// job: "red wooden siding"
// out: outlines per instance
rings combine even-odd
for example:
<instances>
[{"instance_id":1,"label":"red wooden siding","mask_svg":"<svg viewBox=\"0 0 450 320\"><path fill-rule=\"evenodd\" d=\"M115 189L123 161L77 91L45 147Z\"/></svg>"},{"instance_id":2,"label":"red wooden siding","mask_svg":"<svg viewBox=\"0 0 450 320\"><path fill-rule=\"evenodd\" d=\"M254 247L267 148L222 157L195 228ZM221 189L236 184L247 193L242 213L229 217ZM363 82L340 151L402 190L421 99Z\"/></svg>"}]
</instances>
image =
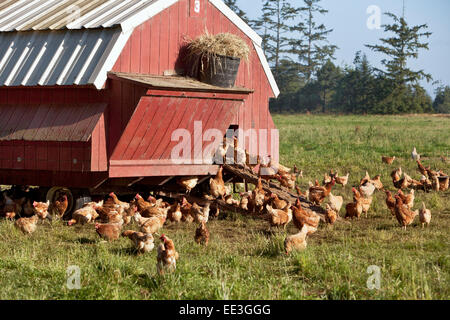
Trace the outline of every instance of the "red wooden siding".
<instances>
[{"instance_id":1,"label":"red wooden siding","mask_svg":"<svg viewBox=\"0 0 450 320\"><path fill-rule=\"evenodd\" d=\"M3 116L0 120L0 140L7 141L15 140L34 141L70 141L87 142L90 138L93 131L100 119L106 108L106 104L41 104L37 105L0 105L0 112Z\"/></svg>"},{"instance_id":2,"label":"red wooden siding","mask_svg":"<svg viewBox=\"0 0 450 320\"><path fill-rule=\"evenodd\" d=\"M111 157L111 174L115 177L138 176L144 176L151 166L155 171L151 175L162 174L169 167L174 167L170 158L172 149L179 143L171 141L172 133L177 129L185 129L192 133L194 132L194 121L202 121L202 133L209 129L214 128L220 130L224 135L230 124L238 112L243 102L239 100L206 99L194 97L159 96L146 96L141 99L133 115ZM191 169L182 168L180 167L168 175L178 174L182 171L198 174L206 170L209 172L213 166L186 166ZM200 155L195 150L203 149L207 143L203 142L201 137L192 136L191 153L192 158ZM165 169L158 167L158 164L166 167ZM196 146L193 141L198 142Z\"/></svg>"},{"instance_id":3,"label":"red wooden siding","mask_svg":"<svg viewBox=\"0 0 450 320\"><path fill-rule=\"evenodd\" d=\"M269 98L273 97L272 90L257 54L252 41L225 16L207 0L201 0L200 7L200 13L192 15L192 11L194 0L181 0L172 6L135 29L124 50L117 61L112 71L117 72L134 72L138 73L162 75L167 71L185 68L183 64L183 57L179 55L180 48L184 46L186 38L194 38L207 30L211 33L229 32L237 35L244 39L251 48L251 57L249 63L242 63L238 75L236 85L256 90L249 97L232 122L237 123L241 129L271 129L272 123L268 107ZM111 142L114 146L117 141L115 137L111 137Z\"/></svg>"},{"instance_id":4,"label":"red wooden siding","mask_svg":"<svg viewBox=\"0 0 450 320\"><path fill-rule=\"evenodd\" d=\"M106 103L101 103L105 96L105 92L87 88L43 88L14 88L0 89L0 111L2 115L0 119L0 169L40 170L73 172L107 171L105 122L103 114L106 107ZM28 170L26 174L31 174Z\"/></svg>"}]
</instances>

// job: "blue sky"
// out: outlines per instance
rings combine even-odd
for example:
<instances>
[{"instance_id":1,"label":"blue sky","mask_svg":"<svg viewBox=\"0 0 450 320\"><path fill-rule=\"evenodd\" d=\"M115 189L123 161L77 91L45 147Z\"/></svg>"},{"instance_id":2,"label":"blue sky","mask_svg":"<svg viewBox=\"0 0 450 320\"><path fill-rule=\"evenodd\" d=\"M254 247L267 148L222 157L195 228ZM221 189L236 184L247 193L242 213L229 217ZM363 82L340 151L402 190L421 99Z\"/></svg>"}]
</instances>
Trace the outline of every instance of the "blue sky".
<instances>
[{"instance_id":1,"label":"blue sky","mask_svg":"<svg viewBox=\"0 0 450 320\"><path fill-rule=\"evenodd\" d=\"M369 16L366 12L367 8L372 5L378 6L382 12L390 11L398 15L402 14L402 0L322 0L321 4L325 9L329 10L328 15L319 19L329 28L334 29L329 38L331 43L336 44L339 48L336 53L336 63L340 65L351 64L354 58L356 51L361 50L367 54L370 61L375 67L381 67L380 62L385 56L370 51L364 44L377 44L379 38L386 37L382 29L378 30L371 30L366 26ZM418 60L410 61L410 66L414 69L423 69L432 75L434 80L439 80L450 86L450 70L449 66L450 52L450 20L448 16L450 12L450 0L405 0L406 4L405 14L409 25L428 24L429 30L434 34L428 39L430 51L424 50L420 52ZM238 5L252 18L256 18L261 14L262 0L238 0ZM434 95L434 85L425 81L422 84L433 97ZM382 16L381 24L392 22L388 17ZM299 6L303 1L296 0L291 0L291 4Z\"/></svg>"}]
</instances>

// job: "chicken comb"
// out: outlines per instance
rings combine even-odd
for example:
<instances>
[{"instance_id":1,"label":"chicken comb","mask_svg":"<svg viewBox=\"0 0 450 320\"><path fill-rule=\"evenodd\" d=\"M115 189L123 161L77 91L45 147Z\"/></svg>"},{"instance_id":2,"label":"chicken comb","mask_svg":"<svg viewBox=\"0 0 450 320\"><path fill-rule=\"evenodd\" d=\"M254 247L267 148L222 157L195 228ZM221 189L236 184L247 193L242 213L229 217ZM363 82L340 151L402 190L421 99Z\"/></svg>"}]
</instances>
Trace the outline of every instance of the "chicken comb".
<instances>
[{"instance_id":1,"label":"chicken comb","mask_svg":"<svg viewBox=\"0 0 450 320\"><path fill-rule=\"evenodd\" d=\"M139 193L137 194L136 194L135 198L137 199L141 199L142 198Z\"/></svg>"},{"instance_id":2,"label":"chicken comb","mask_svg":"<svg viewBox=\"0 0 450 320\"><path fill-rule=\"evenodd\" d=\"M33 203L33 207L36 207L38 204L38 202L34 201Z\"/></svg>"}]
</instances>

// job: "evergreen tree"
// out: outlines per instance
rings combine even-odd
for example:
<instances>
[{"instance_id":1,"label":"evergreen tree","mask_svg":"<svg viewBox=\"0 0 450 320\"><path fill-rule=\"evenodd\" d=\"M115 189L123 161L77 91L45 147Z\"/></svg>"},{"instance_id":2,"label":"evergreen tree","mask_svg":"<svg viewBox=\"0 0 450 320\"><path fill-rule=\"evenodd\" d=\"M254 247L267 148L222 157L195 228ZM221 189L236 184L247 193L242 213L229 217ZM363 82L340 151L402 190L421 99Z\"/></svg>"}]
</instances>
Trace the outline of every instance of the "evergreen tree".
<instances>
[{"instance_id":1,"label":"evergreen tree","mask_svg":"<svg viewBox=\"0 0 450 320\"><path fill-rule=\"evenodd\" d=\"M327 111L336 87L338 82L342 76L342 73L339 67L336 67L331 60L327 60L327 61L317 73L317 84L318 94L320 98L320 103L322 107L322 113Z\"/></svg>"},{"instance_id":2,"label":"evergreen tree","mask_svg":"<svg viewBox=\"0 0 450 320\"><path fill-rule=\"evenodd\" d=\"M262 17L255 22L255 29L259 30L263 39L263 43L262 46L270 64L275 77L279 74L280 61L288 50L287 50L290 40L288 36L290 30L289 21L295 17L295 11L290 4L288 0L263 0Z\"/></svg>"},{"instance_id":3,"label":"evergreen tree","mask_svg":"<svg viewBox=\"0 0 450 320\"><path fill-rule=\"evenodd\" d=\"M386 71L379 71L384 72L387 77L395 82L399 85L403 86L414 83L414 84L423 79L430 81L432 77L423 70L415 71L407 67L407 63L408 59L417 59L420 48L429 50L428 43L421 42L422 37L429 38L432 33L428 32L421 32L422 29L426 29L429 27L426 24L410 27L404 18L400 18L391 13L386 13L386 15L394 20L394 24L383 25L385 32L393 32L394 36L379 40L385 45L365 45L372 50L388 55L391 59L383 59L382 64L386 67Z\"/></svg>"},{"instance_id":4,"label":"evergreen tree","mask_svg":"<svg viewBox=\"0 0 450 320\"><path fill-rule=\"evenodd\" d=\"M280 112L281 111L295 111L296 107L296 103L295 98L296 94L305 84L303 80L300 76L297 69L296 64L289 59L281 59L280 62L276 80L279 87L282 88L282 92L277 99L273 99L270 103L270 107L272 111Z\"/></svg>"},{"instance_id":5,"label":"evergreen tree","mask_svg":"<svg viewBox=\"0 0 450 320\"><path fill-rule=\"evenodd\" d=\"M245 12L239 8L237 4L236 5L237 0L224 0L224 3L231 9L245 22L250 25L254 24L253 23L247 16Z\"/></svg>"},{"instance_id":6,"label":"evergreen tree","mask_svg":"<svg viewBox=\"0 0 450 320\"><path fill-rule=\"evenodd\" d=\"M393 36L380 39L382 45L365 45L372 50L386 55L390 58L380 61L386 70L379 70L389 82L391 86L390 92L387 96L385 101L387 108L386 113L393 113L420 112L417 110L426 110L430 107L421 105L429 100L423 96L418 84L421 79L431 80L431 76L422 70L415 71L407 67L408 59L417 59L420 48L429 50L428 43L422 41L423 37L429 37L432 33L422 31L429 27L425 24L410 27L404 17L399 17L392 13L384 14L393 20L392 24L383 25L385 32L393 33ZM413 99L419 99L417 102Z\"/></svg>"},{"instance_id":7,"label":"evergreen tree","mask_svg":"<svg viewBox=\"0 0 450 320\"><path fill-rule=\"evenodd\" d=\"M440 113L444 113L449 114L450 112L450 86L445 86L441 85L435 90L436 96L433 105L434 112Z\"/></svg>"},{"instance_id":8,"label":"evergreen tree","mask_svg":"<svg viewBox=\"0 0 450 320\"><path fill-rule=\"evenodd\" d=\"M356 53L354 61L354 66L346 68L343 76L338 83L336 87L336 92L333 98L333 104L339 107L337 110L347 113L355 113L359 114L366 113L376 113L374 107L376 104L377 100L374 71L368 60L366 55L359 52Z\"/></svg>"},{"instance_id":9,"label":"evergreen tree","mask_svg":"<svg viewBox=\"0 0 450 320\"><path fill-rule=\"evenodd\" d=\"M295 9L294 12L299 15L300 22L290 29L297 35L295 40L290 41L291 48L290 52L298 57L299 69L304 75L307 81L311 81L312 78L324 63L329 59L334 59L334 54L337 46L328 44L327 37L334 29L327 29L324 24L318 24L316 21L316 14L325 15L328 11L319 5L320 0L303 0L303 6Z\"/></svg>"}]
</instances>

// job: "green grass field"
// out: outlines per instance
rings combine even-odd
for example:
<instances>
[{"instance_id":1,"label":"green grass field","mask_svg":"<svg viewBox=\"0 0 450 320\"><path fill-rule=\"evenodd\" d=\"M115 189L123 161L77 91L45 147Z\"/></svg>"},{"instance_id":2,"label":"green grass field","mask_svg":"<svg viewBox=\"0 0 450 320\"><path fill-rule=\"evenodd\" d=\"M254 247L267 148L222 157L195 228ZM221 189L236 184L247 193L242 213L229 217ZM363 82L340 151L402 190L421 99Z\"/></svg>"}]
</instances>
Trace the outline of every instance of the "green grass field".
<instances>
[{"instance_id":1,"label":"green grass field","mask_svg":"<svg viewBox=\"0 0 450 320\"><path fill-rule=\"evenodd\" d=\"M422 231L417 220L405 233L386 210L383 193L376 193L370 216L359 221L338 223L332 227L321 225L320 230L309 238L307 250L287 257L283 252L284 231L269 233L265 222L233 214L222 219L209 222L211 241L207 248L197 246L193 240L195 225L169 225L162 231L173 239L180 256L176 273L163 277L156 275L156 251L144 256L136 256L128 239L107 243L102 243L91 226L70 228L57 223L53 225L44 224L29 238L19 233L10 222L0 220L0 299L450 299L450 285L449 233L450 225L450 192L442 193L416 193L416 209L423 200L432 211L433 217L430 227ZM273 118L280 131L281 163L291 166L295 164L305 172L300 182L302 190L306 189L309 180L322 179L323 173L333 168L343 175L350 171L350 182L346 188L336 186L333 193L344 196L345 201L350 200L352 187L364 176L366 170L372 175L381 174L384 185L393 190L389 174L393 168L399 166L415 179L420 177L410 156L413 146L423 155L423 163L450 173L450 163L442 160L441 155L450 158L450 118L426 116L398 117L366 116L277 116ZM72 265L79 266L81 271L81 290L69 290L66 285L66 268ZM368 266L377 265L381 270L381 290L367 289ZM381 163L381 155L396 155L398 159L391 167ZM296 230L291 225L286 232L292 233Z\"/></svg>"}]
</instances>

